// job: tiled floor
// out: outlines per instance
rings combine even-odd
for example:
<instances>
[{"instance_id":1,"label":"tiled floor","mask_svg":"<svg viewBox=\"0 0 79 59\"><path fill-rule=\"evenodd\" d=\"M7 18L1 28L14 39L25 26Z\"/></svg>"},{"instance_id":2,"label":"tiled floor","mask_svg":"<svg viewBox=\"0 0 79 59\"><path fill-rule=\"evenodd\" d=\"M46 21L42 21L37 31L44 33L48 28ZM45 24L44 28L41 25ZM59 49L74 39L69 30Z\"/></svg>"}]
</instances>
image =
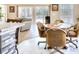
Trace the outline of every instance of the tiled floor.
<instances>
[{"instance_id":1,"label":"tiled floor","mask_svg":"<svg viewBox=\"0 0 79 59\"><path fill-rule=\"evenodd\" d=\"M44 43L39 45L39 47L37 44L39 40L45 40L45 38L41 38L38 36L38 32L36 26L37 25L32 25L30 32L31 30L31 36L30 34L31 39L30 37L29 39L24 41L18 45L19 54L50 54L51 52L55 54L60 54L53 49L48 50L48 49L45 50L44 48L45 44ZM68 48L66 49L59 49L66 54L79 54L79 48L74 48L76 47L70 43L68 44L67 45ZM78 46L79 47L79 42L75 42Z\"/></svg>"}]
</instances>

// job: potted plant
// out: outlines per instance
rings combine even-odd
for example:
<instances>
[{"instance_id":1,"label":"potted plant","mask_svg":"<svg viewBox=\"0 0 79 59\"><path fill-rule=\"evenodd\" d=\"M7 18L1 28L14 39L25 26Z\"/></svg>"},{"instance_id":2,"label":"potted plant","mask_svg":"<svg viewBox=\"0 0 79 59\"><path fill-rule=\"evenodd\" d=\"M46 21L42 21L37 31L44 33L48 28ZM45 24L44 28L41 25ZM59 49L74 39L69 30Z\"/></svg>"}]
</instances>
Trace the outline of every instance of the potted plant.
<instances>
[{"instance_id":1,"label":"potted plant","mask_svg":"<svg viewBox=\"0 0 79 59\"><path fill-rule=\"evenodd\" d=\"M1 10L2 8L0 6L0 21L2 19L3 15Z\"/></svg>"}]
</instances>

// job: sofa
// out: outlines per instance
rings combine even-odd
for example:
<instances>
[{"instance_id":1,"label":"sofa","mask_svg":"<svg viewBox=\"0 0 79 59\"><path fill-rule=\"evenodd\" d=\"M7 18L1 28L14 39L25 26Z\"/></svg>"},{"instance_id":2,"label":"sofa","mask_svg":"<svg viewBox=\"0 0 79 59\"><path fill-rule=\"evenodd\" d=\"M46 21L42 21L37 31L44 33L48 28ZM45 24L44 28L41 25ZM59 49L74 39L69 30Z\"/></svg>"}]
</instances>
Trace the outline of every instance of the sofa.
<instances>
[{"instance_id":1,"label":"sofa","mask_svg":"<svg viewBox=\"0 0 79 59\"><path fill-rule=\"evenodd\" d=\"M26 24L22 27L21 26L21 31L29 30L31 28L32 20L31 18L23 18L21 22L22 23Z\"/></svg>"}]
</instances>

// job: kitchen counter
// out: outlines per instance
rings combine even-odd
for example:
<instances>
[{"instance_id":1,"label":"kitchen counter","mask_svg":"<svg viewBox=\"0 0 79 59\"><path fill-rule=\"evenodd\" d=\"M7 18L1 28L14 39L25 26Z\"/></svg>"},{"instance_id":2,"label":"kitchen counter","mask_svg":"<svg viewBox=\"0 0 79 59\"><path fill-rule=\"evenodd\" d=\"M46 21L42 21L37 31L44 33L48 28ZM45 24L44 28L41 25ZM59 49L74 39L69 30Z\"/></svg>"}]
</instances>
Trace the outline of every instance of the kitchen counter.
<instances>
[{"instance_id":1,"label":"kitchen counter","mask_svg":"<svg viewBox=\"0 0 79 59\"><path fill-rule=\"evenodd\" d=\"M24 25L23 23L2 23L4 24L0 24L0 32L4 32L3 31L15 28L15 29Z\"/></svg>"},{"instance_id":2,"label":"kitchen counter","mask_svg":"<svg viewBox=\"0 0 79 59\"><path fill-rule=\"evenodd\" d=\"M16 35L16 30L20 27L24 25L25 24L19 23L2 23L4 24L0 24L0 54L14 54L18 52L16 48L17 48L16 45L17 40ZM18 34L17 35L18 37Z\"/></svg>"}]
</instances>

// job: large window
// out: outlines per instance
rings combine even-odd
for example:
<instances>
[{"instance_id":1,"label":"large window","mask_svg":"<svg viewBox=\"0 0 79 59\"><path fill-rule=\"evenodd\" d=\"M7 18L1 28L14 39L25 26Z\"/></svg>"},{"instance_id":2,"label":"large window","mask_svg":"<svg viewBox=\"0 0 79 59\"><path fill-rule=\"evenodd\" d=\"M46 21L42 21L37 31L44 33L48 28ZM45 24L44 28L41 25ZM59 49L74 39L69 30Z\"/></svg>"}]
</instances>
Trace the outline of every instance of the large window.
<instances>
[{"instance_id":1,"label":"large window","mask_svg":"<svg viewBox=\"0 0 79 59\"><path fill-rule=\"evenodd\" d=\"M73 5L71 4L62 4L58 7L60 7L60 18L64 20L64 22L69 23L73 23Z\"/></svg>"},{"instance_id":2,"label":"large window","mask_svg":"<svg viewBox=\"0 0 79 59\"><path fill-rule=\"evenodd\" d=\"M35 22L39 22L38 21L44 22L44 20L45 16L49 15L49 6L47 5L40 5L42 6L36 5L37 6L33 5L34 6L29 5L31 6L18 6L18 17L21 18L33 18L31 19Z\"/></svg>"},{"instance_id":3,"label":"large window","mask_svg":"<svg viewBox=\"0 0 79 59\"><path fill-rule=\"evenodd\" d=\"M19 6L18 9L18 17L21 18L31 18L32 16L32 9L33 8L29 7L24 6L26 7L23 6Z\"/></svg>"},{"instance_id":4,"label":"large window","mask_svg":"<svg viewBox=\"0 0 79 59\"><path fill-rule=\"evenodd\" d=\"M45 16L49 15L49 7L47 6L39 6L41 7L37 7L35 8L36 14L36 21L38 22L39 21L43 22L45 17Z\"/></svg>"}]
</instances>

